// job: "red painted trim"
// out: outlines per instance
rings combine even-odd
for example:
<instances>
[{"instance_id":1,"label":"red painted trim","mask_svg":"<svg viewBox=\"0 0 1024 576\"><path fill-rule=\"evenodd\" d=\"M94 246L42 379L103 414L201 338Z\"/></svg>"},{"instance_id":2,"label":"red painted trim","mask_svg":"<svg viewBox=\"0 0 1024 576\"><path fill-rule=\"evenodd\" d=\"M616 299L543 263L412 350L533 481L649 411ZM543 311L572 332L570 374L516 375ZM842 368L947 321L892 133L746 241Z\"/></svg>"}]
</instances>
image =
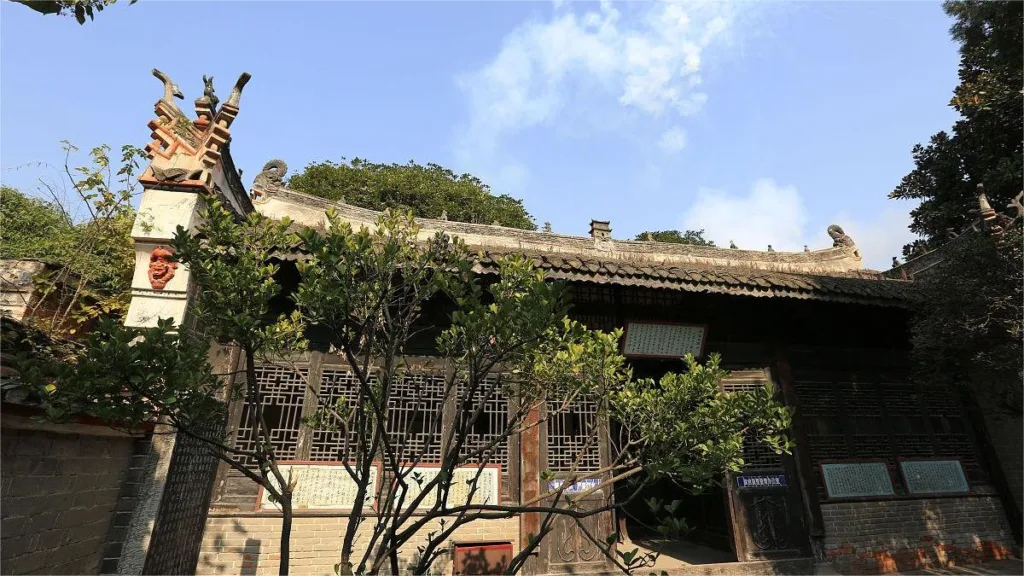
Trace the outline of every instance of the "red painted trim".
<instances>
[{"instance_id":1,"label":"red painted trim","mask_svg":"<svg viewBox=\"0 0 1024 576\"><path fill-rule=\"evenodd\" d=\"M672 355L626 354L625 351L625 346L628 336L628 331L630 323L657 325L685 326L690 327L699 327L703 329L702 338L699 352L696 356L697 360L705 357L706 348L709 330L709 324L699 324L664 321L656 321L633 319L626 319L620 346L620 350L624 357L629 358L652 359L682 359Z\"/></svg>"},{"instance_id":2,"label":"red painted trim","mask_svg":"<svg viewBox=\"0 0 1024 576\"><path fill-rule=\"evenodd\" d=\"M377 467L377 488L373 496L371 508L374 513L378 512L378 499L383 477L383 467L381 461L372 461L371 466ZM281 465L304 465L327 466L343 466L345 463L338 461L320 461L295 460L291 461L281 461L276 464ZM261 484L258 490L256 499L255 510L257 514L275 514L283 512L273 506L267 509L261 507L263 494L265 490ZM307 509L297 510L293 507L293 516L297 512L305 512L342 513L351 512L353 508L318 508L314 510Z\"/></svg>"}]
</instances>

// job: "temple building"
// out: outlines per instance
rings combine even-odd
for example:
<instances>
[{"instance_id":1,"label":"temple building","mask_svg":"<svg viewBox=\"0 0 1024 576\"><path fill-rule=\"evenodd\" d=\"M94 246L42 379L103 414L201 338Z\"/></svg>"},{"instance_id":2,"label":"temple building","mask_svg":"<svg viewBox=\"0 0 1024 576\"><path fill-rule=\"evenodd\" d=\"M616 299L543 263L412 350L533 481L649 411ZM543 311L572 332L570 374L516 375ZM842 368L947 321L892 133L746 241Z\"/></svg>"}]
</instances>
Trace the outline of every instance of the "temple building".
<instances>
[{"instance_id":1,"label":"temple building","mask_svg":"<svg viewBox=\"0 0 1024 576\"><path fill-rule=\"evenodd\" d=\"M699 358L718 351L731 374L721 385L726 392L772 384L780 400L792 409L793 454L781 456L756 444L745 446L745 469L723 477L721 488L686 500L680 513L693 529L686 542L663 542L631 518L643 517L642 505L627 516L599 515L592 520L603 537L616 530L633 543L662 551L662 560L682 575L708 564L745 563L734 571L746 573L808 573L825 564L842 573L875 573L1008 557L1020 539L1020 485L1009 489L1006 476L1020 476L1020 457L1002 452L975 406L955 389L910 379L908 324L913 312L913 282L898 275L865 269L856 242L837 225L822 231L820 248L798 252L711 247L616 239L609 221L591 220L589 237L434 219L417 219L424 239L440 230L462 239L478 256L475 271L483 276L497 274L495 259L502 254L523 253L552 280L565 281L571 293L571 316L593 329L626 329L625 354L637 376L656 377L681 367L678 350L692 350ZM127 324L146 327L167 316L186 326L194 288L186 267L172 268L163 252L178 225L195 229L204 200L216 196L240 215L255 211L274 219L287 217L302 226L323 227L328 208L356 227L373 227L380 213L288 189L284 161L270 161L247 190L230 156L231 130L248 75L244 75L221 107L208 94L196 101L196 116L184 114L174 102L175 85L163 75L167 93L156 105L150 166L140 178L145 189L135 230L137 266ZM175 542L195 548L195 568L199 574L276 574L281 514L263 499L256 485L222 463L210 474L186 439L167 436L151 458L156 478L133 515L125 550L132 546L135 556L122 556L119 573L159 573L167 542L158 535L170 521L202 531ZM577 435L597 423L587 401L580 401L569 417L553 420L497 450L496 492L503 503L525 501L541 494L540 470L561 474L579 449ZM279 458L296 466L328 465L337 460L339 436L308 427L300 417L310 411L310 396L290 365L271 363L256 367ZM343 504L296 509L292 535L292 574L333 574L347 517ZM445 574L460 573L458 554L485 546L516 553L534 528L526 514L508 519L479 521L452 538L450 554L435 566ZM566 524L551 536L527 571L532 574L596 572L609 569L592 545ZM323 391L342 395L353 378L329 353L296 350L296 365ZM415 443L418 427L449 417L443 404L421 399L411 405L396 402L394 410L415 412L403 437ZM231 441L243 444L253 437L245 412L238 404L230 409ZM599 470L608 451L598 446L583 458L582 470ZM510 408L501 402L487 406L488 416L499 422ZM278 260L285 277L302 254L284 254ZM671 486L654 486L650 496L671 494ZM238 357L227 352L218 358L229 368ZM191 504L174 506L172 495Z\"/></svg>"}]
</instances>

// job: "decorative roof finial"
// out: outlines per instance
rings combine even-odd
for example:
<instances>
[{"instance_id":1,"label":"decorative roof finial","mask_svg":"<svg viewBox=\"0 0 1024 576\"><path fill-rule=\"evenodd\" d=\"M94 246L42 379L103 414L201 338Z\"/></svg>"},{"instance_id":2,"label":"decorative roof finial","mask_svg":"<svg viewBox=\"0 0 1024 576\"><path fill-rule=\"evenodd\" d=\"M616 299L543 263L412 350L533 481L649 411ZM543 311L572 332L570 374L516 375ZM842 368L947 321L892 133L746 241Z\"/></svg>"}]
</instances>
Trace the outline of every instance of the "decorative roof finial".
<instances>
[{"instance_id":1,"label":"decorative roof finial","mask_svg":"<svg viewBox=\"0 0 1024 576\"><path fill-rule=\"evenodd\" d=\"M808 245L804 245L803 250L805 252L810 252Z\"/></svg>"},{"instance_id":2,"label":"decorative roof finial","mask_svg":"<svg viewBox=\"0 0 1024 576\"><path fill-rule=\"evenodd\" d=\"M203 74L202 79L204 83L204 90L203 97L207 99L210 105L211 110L215 112L218 104L219 104L219 99L216 95L213 85L214 78L212 76L208 77Z\"/></svg>"},{"instance_id":3,"label":"decorative roof finial","mask_svg":"<svg viewBox=\"0 0 1024 576\"><path fill-rule=\"evenodd\" d=\"M265 164L261 172L254 178L252 188L252 199L254 203L262 203L268 200L268 193L267 188L274 186L282 186L284 177L287 172L287 165L283 160L277 159L272 159Z\"/></svg>"},{"instance_id":4,"label":"decorative roof finial","mask_svg":"<svg viewBox=\"0 0 1024 576\"><path fill-rule=\"evenodd\" d=\"M152 74L163 82L164 88L164 94L160 100L173 110L182 113L173 99L184 99L184 96L178 87L171 79L168 75L154 67Z\"/></svg>"},{"instance_id":5,"label":"decorative roof finial","mask_svg":"<svg viewBox=\"0 0 1024 576\"><path fill-rule=\"evenodd\" d=\"M448 219L448 215L446 210L442 210L442 212L440 216L440 220L445 221L449 220Z\"/></svg>"},{"instance_id":6,"label":"decorative roof finial","mask_svg":"<svg viewBox=\"0 0 1024 576\"><path fill-rule=\"evenodd\" d=\"M896 268L900 266L899 262L898 257L894 256L893 258L892 256L892 268Z\"/></svg>"},{"instance_id":7,"label":"decorative roof finial","mask_svg":"<svg viewBox=\"0 0 1024 576\"><path fill-rule=\"evenodd\" d=\"M989 201L985 192L984 184L980 183L977 186L977 198L981 216L984 221L988 221L992 220L997 216Z\"/></svg>"},{"instance_id":8,"label":"decorative roof finial","mask_svg":"<svg viewBox=\"0 0 1024 576\"><path fill-rule=\"evenodd\" d=\"M738 249L738 247L731 239L729 242L729 248L732 249Z\"/></svg>"},{"instance_id":9,"label":"decorative roof finial","mask_svg":"<svg viewBox=\"0 0 1024 576\"><path fill-rule=\"evenodd\" d=\"M251 79L251 75L247 72L243 72L239 77L231 92L225 106L230 106L234 108L238 108L240 98L242 90L247 83Z\"/></svg>"},{"instance_id":10,"label":"decorative roof finial","mask_svg":"<svg viewBox=\"0 0 1024 576\"><path fill-rule=\"evenodd\" d=\"M552 231L552 226L550 222L549 221L545 221L543 227L543 231L547 233L551 233Z\"/></svg>"},{"instance_id":11,"label":"decorative roof finial","mask_svg":"<svg viewBox=\"0 0 1024 576\"><path fill-rule=\"evenodd\" d=\"M491 224L493 226L501 226L500 222L498 220L494 220Z\"/></svg>"},{"instance_id":12,"label":"decorative roof finial","mask_svg":"<svg viewBox=\"0 0 1024 576\"><path fill-rule=\"evenodd\" d=\"M652 232L649 232L645 233L645 240L649 242L651 242L656 241L651 233Z\"/></svg>"},{"instance_id":13,"label":"decorative roof finial","mask_svg":"<svg viewBox=\"0 0 1024 576\"><path fill-rule=\"evenodd\" d=\"M769 252L774 252L774 250L771 244L769 244L767 250Z\"/></svg>"},{"instance_id":14,"label":"decorative roof finial","mask_svg":"<svg viewBox=\"0 0 1024 576\"><path fill-rule=\"evenodd\" d=\"M827 232L834 242L833 247L854 247L855 243L851 237L847 235L839 225L833 224L827 228Z\"/></svg>"}]
</instances>

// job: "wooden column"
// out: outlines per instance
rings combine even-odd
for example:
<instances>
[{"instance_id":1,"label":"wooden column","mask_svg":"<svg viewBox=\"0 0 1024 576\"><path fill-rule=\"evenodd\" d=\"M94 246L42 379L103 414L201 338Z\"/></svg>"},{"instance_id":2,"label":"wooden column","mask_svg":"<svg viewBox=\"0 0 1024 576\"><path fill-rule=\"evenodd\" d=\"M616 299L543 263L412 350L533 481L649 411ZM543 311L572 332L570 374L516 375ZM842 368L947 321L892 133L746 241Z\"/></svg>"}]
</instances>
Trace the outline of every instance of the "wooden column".
<instances>
[{"instance_id":1,"label":"wooden column","mask_svg":"<svg viewBox=\"0 0 1024 576\"><path fill-rule=\"evenodd\" d=\"M535 499L541 494L541 484L540 480L541 466L541 407L538 403L526 416L524 420L524 426L528 428L520 436L520 501L525 503ZM531 536L535 537L539 534L541 525L541 514L536 512L520 514L520 545L524 547L528 545ZM542 567L538 565L538 557L531 557L524 566L524 574L537 574L542 572Z\"/></svg>"}]
</instances>

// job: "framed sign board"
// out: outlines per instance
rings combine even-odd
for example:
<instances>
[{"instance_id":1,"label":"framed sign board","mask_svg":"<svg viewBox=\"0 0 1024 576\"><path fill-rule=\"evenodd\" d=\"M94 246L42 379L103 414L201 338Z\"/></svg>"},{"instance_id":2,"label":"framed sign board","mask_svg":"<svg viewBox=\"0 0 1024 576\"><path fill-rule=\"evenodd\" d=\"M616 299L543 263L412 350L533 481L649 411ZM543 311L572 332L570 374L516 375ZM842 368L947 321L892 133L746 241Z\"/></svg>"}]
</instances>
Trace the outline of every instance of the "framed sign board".
<instances>
[{"instance_id":1,"label":"framed sign board","mask_svg":"<svg viewBox=\"0 0 1024 576\"><path fill-rule=\"evenodd\" d=\"M970 489L962 467L962 463L958 460L900 460L900 466L908 492L912 494L962 494L969 493Z\"/></svg>"},{"instance_id":2,"label":"framed sign board","mask_svg":"<svg viewBox=\"0 0 1024 576\"><path fill-rule=\"evenodd\" d=\"M629 321L627 325L623 342L623 356L635 358L652 358L681 359L688 353L692 353L697 359L703 356L707 333L707 325L684 324L646 321L642 322Z\"/></svg>"},{"instance_id":3,"label":"framed sign board","mask_svg":"<svg viewBox=\"0 0 1024 576\"><path fill-rule=\"evenodd\" d=\"M864 461L862 462L843 462L821 463L821 470L829 498L889 497L894 495L893 485L887 463L883 461Z\"/></svg>"},{"instance_id":4,"label":"framed sign board","mask_svg":"<svg viewBox=\"0 0 1024 576\"><path fill-rule=\"evenodd\" d=\"M447 503L449 507L471 504L500 504L501 467L499 463L485 466L482 470L477 466L468 466L455 468L450 486ZM420 477L423 485L434 479L440 471L440 467L436 465L419 465L414 467L406 477L408 488L404 500L408 504L421 493L421 484L414 479ZM436 488L420 502L419 508L428 509L434 505L437 496ZM470 501L471 483L476 477L476 489Z\"/></svg>"},{"instance_id":5,"label":"framed sign board","mask_svg":"<svg viewBox=\"0 0 1024 576\"><path fill-rule=\"evenodd\" d=\"M347 511L352 509L355 501L358 486L342 463L318 462L284 462L277 466L286 480L291 479L295 481L295 487L292 497L293 510L330 510ZM381 473L379 462L370 466L370 475L365 497L365 503L373 506ZM280 510L280 506L271 500L269 494L262 486L258 492L258 510ZM276 488L278 482L272 480Z\"/></svg>"}]
</instances>

